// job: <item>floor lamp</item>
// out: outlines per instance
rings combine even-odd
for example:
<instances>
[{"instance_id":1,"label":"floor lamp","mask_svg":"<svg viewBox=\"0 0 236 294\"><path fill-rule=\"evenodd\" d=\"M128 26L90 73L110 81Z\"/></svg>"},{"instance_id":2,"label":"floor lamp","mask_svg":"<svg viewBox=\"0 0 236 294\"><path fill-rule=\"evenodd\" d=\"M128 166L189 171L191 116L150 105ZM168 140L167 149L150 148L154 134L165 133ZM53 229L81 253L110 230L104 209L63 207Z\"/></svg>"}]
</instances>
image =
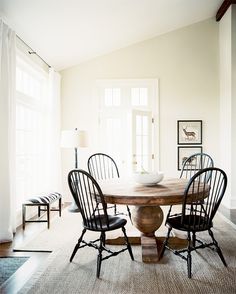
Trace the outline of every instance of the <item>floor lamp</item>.
<instances>
[{"instance_id":1,"label":"floor lamp","mask_svg":"<svg viewBox=\"0 0 236 294\"><path fill-rule=\"evenodd\" d=\"M64 148L74 148L75 154L75 169L79 168L78 167L78 148L88 147L87 146L87 135L86 131L81 130L77 130L77 128L74 130L63 130L61 134L61 147ZM68 209L71 212L80 212L80 211L74 200L73 201L72 203Z\"/></svg>"}]
</instances>

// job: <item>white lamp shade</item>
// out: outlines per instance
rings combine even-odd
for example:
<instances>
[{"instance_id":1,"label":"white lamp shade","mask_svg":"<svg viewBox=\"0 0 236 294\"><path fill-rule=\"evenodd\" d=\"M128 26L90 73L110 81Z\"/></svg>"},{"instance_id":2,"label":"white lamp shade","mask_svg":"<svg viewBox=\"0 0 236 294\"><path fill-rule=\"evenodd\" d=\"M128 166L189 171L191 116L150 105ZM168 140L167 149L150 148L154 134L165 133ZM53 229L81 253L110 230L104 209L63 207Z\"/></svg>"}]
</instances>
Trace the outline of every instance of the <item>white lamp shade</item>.
<instances>
[{"instance_id":1,"label":"white lamp shade","mask_svg":"<svg viewBox=\"0 0 236 294\"><path fill-rule=\"evenodd\" d=\"M61 133L61 147L68 148L74 148L83 147L87 147L88 144L87 139L87 132L83 130L63 130Z\"/></svg>"}]
</instances>

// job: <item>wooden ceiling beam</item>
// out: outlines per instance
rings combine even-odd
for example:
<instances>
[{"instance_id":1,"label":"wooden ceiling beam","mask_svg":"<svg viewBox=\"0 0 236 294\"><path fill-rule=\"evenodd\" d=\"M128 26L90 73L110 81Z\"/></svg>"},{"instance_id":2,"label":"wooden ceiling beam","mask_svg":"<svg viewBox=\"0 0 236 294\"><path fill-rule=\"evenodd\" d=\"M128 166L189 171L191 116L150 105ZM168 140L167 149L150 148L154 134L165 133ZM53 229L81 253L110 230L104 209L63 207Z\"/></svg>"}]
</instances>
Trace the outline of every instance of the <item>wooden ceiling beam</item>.
<instances>
[{"instance_id":1,"label":"wooden ceiling beam","mask_svg":"<svg viewBox=\"0 0 236 294\"><path fill-rule=\"evenodd\" d=\"M216 16L216 20L217 22L220 21L220 20L223 16L227 10L230 6L232 4L236 4L236 0L224 0L222 4L217 12Z\"/></svg>"}]
</instances>

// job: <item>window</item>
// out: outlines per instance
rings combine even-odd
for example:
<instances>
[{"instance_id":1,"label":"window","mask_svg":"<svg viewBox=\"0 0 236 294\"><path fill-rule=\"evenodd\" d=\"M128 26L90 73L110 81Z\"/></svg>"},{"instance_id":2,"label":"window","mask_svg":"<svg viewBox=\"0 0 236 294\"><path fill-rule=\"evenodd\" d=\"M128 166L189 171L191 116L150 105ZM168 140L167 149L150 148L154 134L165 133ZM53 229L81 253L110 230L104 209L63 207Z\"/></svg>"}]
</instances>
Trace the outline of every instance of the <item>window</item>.
<instances>
[{"instance_id":1,"label":"window","mask_svg":"<svg viewBox=\"0 0 236 294\"><path fill-rule=\"evenodd\" d=\"M158 167L157 157L154 156L158 151L158 129L156 124L158 115L158 101L157 80L109 80L98 82L100 96L99 123L99 137L100 141L99 146L101 152L104 152L112 156L118 164L122 174L130 173L134 171L149 171ZM153 139L155 135L155 140Z\"/></svg>"},{"instance_id":2,"label":"window","mask_svg":"<svg viewBox=\"0 0 236 294\"><path fill-rule=\"evenodd\" d=\"M105 106L107 107L112 106L110 107L115 106L119 106L120 104L120 89L118 88L106 88L105 91L104 96L105 102Z\"/></svg>"},{"instance_id":3,"label":"window","mask_svg":"<svg viewBox=\"0 0 236 294\"><path fill-rule=\"evenodd\" d=\"M49 117L50 109L50 102L48 94L48 74L35 67L26 61L19 55L17 56L16 75L16 158L16 184L17 208L20 208L21 204L25 199L38 194L49 189L50 185L49 181L50 179L47 168L47 162L49 159L47 144L46 143L49 135L50 123Z\"/></svg>"},{"instance_id":4,"label":"window","mask_svg":"<svg viewBox=\"0 0 236 294\"><path fill-rule=\"evenodd\" d=\"M148 104L148 88L133 88L131 89L131 93L132 105L135 106L147 106Z\"/></svg>"}]
</instances>

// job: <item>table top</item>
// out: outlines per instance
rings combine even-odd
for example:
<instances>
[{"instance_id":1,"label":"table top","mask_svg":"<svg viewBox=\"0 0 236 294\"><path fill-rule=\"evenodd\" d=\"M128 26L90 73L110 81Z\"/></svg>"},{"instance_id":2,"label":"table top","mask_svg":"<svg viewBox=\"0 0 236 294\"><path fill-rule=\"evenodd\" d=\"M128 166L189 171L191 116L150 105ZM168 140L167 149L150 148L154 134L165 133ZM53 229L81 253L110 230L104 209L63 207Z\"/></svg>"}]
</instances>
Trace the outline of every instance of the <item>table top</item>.
<instances>
[{"instance_id":1,"label":"table top","mask_svg":"<svg viewBox=\"0 0 236 294\"><path fill-rule=\"evenodd\" d=\"M166 179L162 181L154 186L146 186L139 184L135 183L132 179L124 179L120 178L118 179L106 180L98 182L101 188L104 195L105 201L112 204L137 205L144 205L149 206L162 205L181 204L183 200L184 191L188 182L189 181L185 179L175 178Z\"/></svg>"}]
</instances>

